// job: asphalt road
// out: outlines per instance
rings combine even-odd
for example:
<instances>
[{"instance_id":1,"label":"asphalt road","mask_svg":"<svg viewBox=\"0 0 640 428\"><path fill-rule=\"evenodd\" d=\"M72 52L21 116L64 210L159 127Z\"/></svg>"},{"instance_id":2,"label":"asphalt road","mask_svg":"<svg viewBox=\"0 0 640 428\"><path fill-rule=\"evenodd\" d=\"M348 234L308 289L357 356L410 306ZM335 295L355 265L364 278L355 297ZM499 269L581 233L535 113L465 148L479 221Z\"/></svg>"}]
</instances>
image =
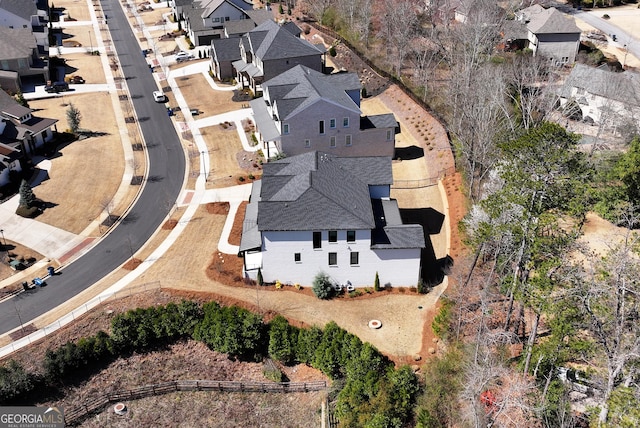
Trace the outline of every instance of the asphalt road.
<instances>
[{"instance_id":1,"label":"asphalt road","mask_svg":"<svg viewBox=\"0 0 640 428\"><path fill-rule=\"evenodd\" d=\"M608 21L591 13L576 9L567 4L553 4L553 6L565 13L574 17L580 19L595 28L610 36L615 35L617 40L613 42L610 37L609 42L616 44L621 48L627 48L629 53L640 59L640 39L628 33L619 27ZM602 11L603 16L607 11L606 9L598 9Z\"/></svg>"},{"instance_id":2,"label":"asphalt road","mask_svg":"<svg viewBox=\"0 0 640 428\"><path fill-rule=\"evenodd\" d=\"M135 37L118 0L102 0L103 9L108 19L109 28L133 102L148 149L149 163L149 173L144 189L136 203L119 225L95 247L55 276L47 280L48 285L35 291L21 294L0 304L0 335L20 326L20 320L25 324L68 300L107 275L124 262L148 240L166 217L179 195L185 174L185 158L179 139L164 106L153 101L152 93L157 87ZM92 162L100 162L100 159L87 159L86 167L90 168Z\"/></svg>"}]
</instances>

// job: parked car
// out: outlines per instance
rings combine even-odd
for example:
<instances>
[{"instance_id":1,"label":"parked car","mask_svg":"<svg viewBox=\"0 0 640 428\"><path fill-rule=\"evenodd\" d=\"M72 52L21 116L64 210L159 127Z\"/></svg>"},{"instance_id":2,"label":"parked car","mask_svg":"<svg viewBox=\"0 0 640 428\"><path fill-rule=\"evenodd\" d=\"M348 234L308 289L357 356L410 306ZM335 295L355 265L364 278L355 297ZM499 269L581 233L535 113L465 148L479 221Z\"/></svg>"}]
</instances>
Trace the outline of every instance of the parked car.
<instances>
[{"instance_id":1,"label":"parked car","mask_svg":"<svg viewBox=\"0 0 640 428\"><path fill-rule=\"evenodd\" d=\"M55 93L67 91L69 90L69 85L68 83L63 81L59 81L59 82L50 83L50 81L45 87L45 91L49 93Z\"/></svg>"},{"instance_id":2,"label":"parked car","mask_svg":"<svg viewBox=\"0 0 640 428\"><path fill-rule=\"evenodd\" d=\"M155 102L166 102L166 97L162 91L154 91L153 93L153 97Z\"/></svg>"},{"instance_id":3,"label":"parked car","mask_svg":"<svg viewBox=\"0 0 640 428\"><path fill-rule=\"evenodd\" d=\"M84 84L85 82L85 81L82 77L77 75L73 75L72 77L71 75L70 82L68 83L77 84Z\"/></svg>"},{"instance_id":4,"label":"parked car","mask_svg":"<svg viewBox=\"0 0 640 428\"><path fill-rule=\"evenodd\" d=\"M195 58L194 56L186 52L182 51L180 51L175 55L176 61L178 63L191 60Z\"/></svg>"}]
</instances>

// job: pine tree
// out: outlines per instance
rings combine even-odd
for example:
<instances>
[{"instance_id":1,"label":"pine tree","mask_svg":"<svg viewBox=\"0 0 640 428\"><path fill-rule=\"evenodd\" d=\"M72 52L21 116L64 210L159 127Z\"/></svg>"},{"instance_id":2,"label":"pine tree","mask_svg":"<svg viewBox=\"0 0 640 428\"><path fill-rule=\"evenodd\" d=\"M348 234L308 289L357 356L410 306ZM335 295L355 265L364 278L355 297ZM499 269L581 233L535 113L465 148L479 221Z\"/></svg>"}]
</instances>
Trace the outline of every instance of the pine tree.
<instances>
[{"instance_id":1,"label":"pine tree","mask_svg":"<svg viewBox=\"0 0 640 428\"><path fill-rule=\"evenodd\" d=\"M79 129L82 116L79 110L70 102L68 107L66 113L68 125L72 133L76 133Z\"/></svg>"},{"instance_id":2,"label":"pine tree","mask_svg":"<svg viewBox=\"0 0 640 428\"><path fill-rule=\"evenodd\" d=\"M31 207L35 201L36 197L33 192L31 187L27 181L23 179L20 186L19 191L20 198L19 205L29 207Z\"/></svg>"}]
</instances>

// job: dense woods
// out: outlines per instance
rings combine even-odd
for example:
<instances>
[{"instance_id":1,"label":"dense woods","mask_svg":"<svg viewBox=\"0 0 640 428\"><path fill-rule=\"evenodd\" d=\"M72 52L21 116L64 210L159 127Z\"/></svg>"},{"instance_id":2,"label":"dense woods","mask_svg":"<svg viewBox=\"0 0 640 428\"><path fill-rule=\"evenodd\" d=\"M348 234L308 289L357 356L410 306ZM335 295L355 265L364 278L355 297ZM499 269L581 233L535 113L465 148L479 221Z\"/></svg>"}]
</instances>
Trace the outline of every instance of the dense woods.
<instances>
[{"instance_id":1,"label":"dense woods","mask_svg":"<svg viewBox=\"0 0 640 428\"><path fill-rule=\"evenodd\" d=\"M458 169L465 177L469 211L461 226L469 254L457 261L451 277L456 285L446 292L445 302L432 327L448 344L444 354L424 364L424 387L413 417L418 427L459 426L637 426L640 401L637 366L640 361L640 337L638 330L638 239L640 144L637 126L606 107L589 149L581 144L581 136L566 130L570 123L582 119L569 104L560 109L559 92L569 70L552 67L526 51L501 51L502 38L521 3L500 3L502 10L488 0L475 0L464 24L437 20L438 8L446 2L390 1L298 0L298 9L339 33L371 61L394 76L428 104L449 129ZM611 237L606 254L594 254L582 239L587 212L595 212L627 232ZM592 43L583 44L577 59L589 65L617 62L606 58ZM613 130L617 145L613 151L600 142Z\"/></svg>"}]
</instances>

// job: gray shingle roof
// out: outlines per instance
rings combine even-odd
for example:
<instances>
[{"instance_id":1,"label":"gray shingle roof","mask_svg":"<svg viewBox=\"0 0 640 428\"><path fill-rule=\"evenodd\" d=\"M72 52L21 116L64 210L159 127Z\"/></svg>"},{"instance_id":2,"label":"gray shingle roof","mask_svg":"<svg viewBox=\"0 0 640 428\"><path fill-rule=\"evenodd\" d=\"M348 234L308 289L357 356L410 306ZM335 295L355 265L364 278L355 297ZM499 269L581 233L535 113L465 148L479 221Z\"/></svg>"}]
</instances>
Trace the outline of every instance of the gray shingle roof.
<instances>
[{"instance_id":1,"label":"gray shingle roof","mask_svg":"<svg viewBox=\"0 0 640 428\"><path fill-rule=\"evenodd\" d=\"M245 216L243 222L243 226L241 240L239 248L239 253L254 249L259 249L262 244L261 234L257 227L258 215L258 202L260 197L262 180L255 180L252 185L252 190L249 204L246 205Z\"/></svg>"},{"instance_id":2,"label":"gray shingle roof","mask_svg":"<svg viewBox=\"0 0 640 428\"><path fill-rule=\"evenodd\" d=\"M258 216L258 227L260 231L270 230L365 229L373 229L375 225L369 191L369 184L379 184L383 176L391 177L391 158L343 158L319 152L310 152L266 164L264 166ZM360 173L368 170L382 170L370 174ZM360 166L354 169L355 164Z\"/></svg>"},{"instance_id":3,"label":"gray shingle roof","mask_svg":"<svg viewBox=\"0 0 640 428\"><path fill-rule=\"evenodd\" d=\"M274 141L280 139L280 132L267 109L263 98L258 98L250 101L250 105L252 109L254 118L256 125L260 132L264 141Z\"/></svg>"},{"instance_id":4,"label":"gray shingle roof","mask_svg":"<svg viewBox=\"0 0 640 428\"><path fill-rule=\"evenodd\" d=\"M217 58L218 62L225 61L232 61L239 60L241 57L239 44L239 40L236 38L223 38L219 39L213 39L211 45L212 43L212 54Z\"/></svg>"},{"instance_id":5,"label":"gray shingle roof","mask_svg":"<svg viewBox=\"0 0 640 428\"><path fill-rule=\"evenodd\" d=\"M254 22L256 26L261 24L266 21L274 19L273 18L272 12L266 9L255 9L251 10L247 10L246 13L249 16L250 20Z\"/></svg>"},{"instance_id":6,"label":"gray shingle roof","mask_svg":"<svg viewBox=\"0 0 640 428\"><path fill-rule=\"evenodd\" d=\"M256 57L264 61L278 59L295 58L316 55L320 55L322 52L312 44L295 36L271 20L267 20L262 23L252 30L247 35L251 44L252 50Z\"/></svg>"},{"instance_id":7,"label":"gray shingle roof","mask_svg":"<svg viewBox=\"0 0 640 428\"><path fill-rule=\"evenodd\" d=\"M594 68L580 63L576 63L562 88L561 94L567 98L571 97L571 88L584 89L586 93L592 94L631 105L640 106L640 74L628 71L617 73L601 68Z\"/></svg>"},{"instance_id":8,"label":"gray shingle roof","mask_svg":"<svg viewBox=\"0 0 640 428\"><path fill-rule=\"evenodd\" d=\"M361 118L361 125L361 129L366 129L368 124L370 123L372 127L377 128L394 128L398 127L398 123L393 113L388 113L386 114L372 115L366 116ZM365 126L362 122L368 122L369 122Z\"/></svg>"},{"instance_id":9,"label":"gray shingle roof","mask_svg":"<svg viewBox=\"0 0 640 428\"><path fill-rule=\"evenodd\" d=\"M13 59L26 58L32 56L33 50L37 48L35 37L30 29L18 28L20 29L13 29L5 27L0 27L0 59Z\"/></svg>"},{"instance_id":10,"label":"gray shingle roof","mask_svg":"<svg viewBox=\"0 0 640 428\"><path fill-rule=\"evenodd\" d=\"M30 17L37 14L37 6L33 1L29 0L0 0L0 9L3 9L30 22Z\"/></svg>"},{"instance_id":11,"label":"gray shingle roof","mask_svg":"<svg viewBox=\"0 0 640 428\"><path fill-rule=\"evenodd\" d=\"M423 226L416 224L403 224L402 221L397 201L392 199L384 199L382 200L372 200L373 211L376 221L376 228L372 232L372 248L377 249L423 248L425 247L425 240Z\"/></svg>"},{"instance_id":12,"label":"gray shingle roof","mask_svg":"<svg viewBox=\"0 0 640 428\"><path fill-rule=\"evenodd\" d=\"M263 88L267 88L271 103L277 107L280 120L285 120L303 110L320 99L330 102L352 111L360 115L360 109L345 91L355 89L359 89L360 85L357 73L349 73L325 75L302 65L298 65L293 68L264 83Z\"/></svg>"},{"instance_id":13,"label":"gray shingle roof","mask_svg":"<svg viewBox=\"0 0 640 428\"><path fill-rule=\"evenodd\" d=\"M238 20L228 21L224 23L224 29L228 36L235 35L241 35L246 33L252 29L257 25L250 19L244 19L242 20Z\"/></svg>"},{"instance_id":14,"label":"gray shingle roof","mask_svg":"<svg viewBox=\"0 0 640 428\"><path fill-rule=\"evenodd\" d=\"M533 34L545 34L560 33L564 34L571 33L581 33L581 31L577 26L574 19L567 16L553 7L545 9L537 5L535 5L520 11L528 22L527 27Z\"/></svg>"}]
</instances>

